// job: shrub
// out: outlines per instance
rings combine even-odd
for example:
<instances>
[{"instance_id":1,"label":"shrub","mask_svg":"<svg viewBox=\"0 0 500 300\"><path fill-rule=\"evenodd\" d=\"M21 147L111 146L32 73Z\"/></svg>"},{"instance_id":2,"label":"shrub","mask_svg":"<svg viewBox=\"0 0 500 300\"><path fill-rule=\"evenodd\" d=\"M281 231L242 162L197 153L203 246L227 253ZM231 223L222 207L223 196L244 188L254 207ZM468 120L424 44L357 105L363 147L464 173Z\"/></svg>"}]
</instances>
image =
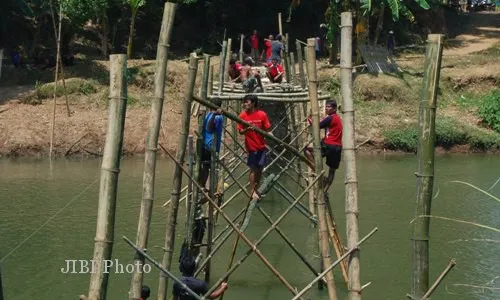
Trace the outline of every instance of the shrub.
<instances>
[{"instance_id":1,"label":"shrub","mask_svg":"<svg viewBox=\"0 0 500 300\"><path fill-rule=\"evenodd\" d=\"M468 137L468 142L471 149L476 150L496 150L500 148L500 135L494 132L487 132L480 130L471 130Z\"/></svg>"},{"instance_id":2,"label":"shrub","mask_svg":"<svg viewBox=\"0 0 500 300\"><path fill-rule=\"evenodd\" d=\"M484 123L494 130L500 133L500 90L496 89L496 90L491 91L491 93L483 97L480 105L478 111L479 116L481 117Z\"/></svg>"},{"instance_id":3,"label":"shrub","mask_svg":"<svg viewBox=\"0 0 500 300\"><path fill-rule=\"evenodd\" d=\"M385 142L384 143L387 148L394 150L401 150L409 152L416 152L418 139L417 137L418 133L418 129L414 124L413 126L409 126L402 128L396 128L388 130L383 134L385 138Z\"/></svg>"},{"instance_id":4,"label":"shrub","mask_svg":"<svg viewBox=\"0 0 500 300\"><path fill-rule=\"evenodd\" d=\"M439 116L436 120L436 145L441 146L448 149L455 145L458 145L467 143L467 132L464 127L456 121L450 118L439 118Z\"/></svg>"}]
</instances>

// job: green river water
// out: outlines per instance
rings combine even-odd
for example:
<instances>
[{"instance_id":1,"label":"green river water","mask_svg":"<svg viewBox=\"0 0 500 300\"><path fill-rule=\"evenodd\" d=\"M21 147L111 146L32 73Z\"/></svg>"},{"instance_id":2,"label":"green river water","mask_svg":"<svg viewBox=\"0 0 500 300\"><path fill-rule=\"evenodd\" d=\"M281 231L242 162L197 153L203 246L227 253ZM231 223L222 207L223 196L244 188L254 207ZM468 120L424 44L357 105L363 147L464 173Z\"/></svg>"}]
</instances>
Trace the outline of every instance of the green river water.
<instances>
[{"instance_id":1,"label":"green river water","mask_svg":"<svg viewBox=\"0 0 500 300\"><path fill-rule=\"evenodd\" d=\"M88 260L92 258L95 233L100 167L100 160L55 160L51 169L48 160L22 159L2 159L0 163L0 262L5 300L74 299L88 291L89 274L63 274L61 270L69 259ZM361 271L363 283L372 282L363 292L363 299L406 299L405 295L410 291L411 267L411 221L414 214L416 187L416 157L412 155L392 155L388 156L357 156L359 186L360 238L376 226L380 230L361 247ZM433 299L500 299L500 234L494 231L448 221L433 219L431 223L431 283L454 257L457 261L457 265L434 294ZM436 158L436 182L434 192L439 193L433 203L432 214L462 219L500 228L500 203L466 186L450 182L454 180L466 181L488 190L500 176L500 159L493 155L441 155ZM127 158L122 161L119 183L113 256L124 264L132 263L133 251L120 237L126 236L135 241L142 188L143 158ZM292 299L291 294L256 256L252 255L230 278L229 287L224 299L231 300ZM174 163L163 158L158 164L157 186L148 251L150 255L161 261L165 236L166 211L161 205L169 199ZM261 245L261 251L291 283L300 290L314 277L274 231ZM318 266L316 232L301 214L294 209L279 226L314 265ZM329 193L340 233L345 242L344 188L343 181L343 164ZM107 300L127 300L131 276L111 272ZM226 268L234 238L230 238L213 260L213 279L221 276ZM263 200L262 206L275 220L289 204L273 192ZM268 228L268 222L256 211L246 233L255 241ZM153 267L153 271L145 276L145 281L152 289L152 299L156 299L159 272ZM176 245L178 251L184 232L184 204L180 208ZM339 299L346 299L346 293L340 272L337 268L335 274ZM245 198L239 198L225 210L231 217L245 205ZM313 299L328 299L326 290L321 292L315 288L307 295ZM297 186L290 180L283 180L291 192L298 194ZM249 248L241 241L236 260ZM463 286L463 284L497 287L493 290ZM489 192L500 196L500 183ZM227 225L220 217L217 230ZM179 274L176 263L173 272ZM176 252L174 262L179 258Z\"/></svg>"}]
</instances>

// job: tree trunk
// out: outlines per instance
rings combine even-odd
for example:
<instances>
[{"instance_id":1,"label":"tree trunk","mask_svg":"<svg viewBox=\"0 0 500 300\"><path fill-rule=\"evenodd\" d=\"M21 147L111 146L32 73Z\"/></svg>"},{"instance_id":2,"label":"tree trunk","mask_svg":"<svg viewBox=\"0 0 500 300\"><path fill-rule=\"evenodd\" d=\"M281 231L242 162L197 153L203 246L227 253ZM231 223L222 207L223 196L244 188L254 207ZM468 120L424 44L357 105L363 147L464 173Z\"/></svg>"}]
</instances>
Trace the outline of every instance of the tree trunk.
<instances>
[{"instance_id":1,"label":"tree trunk","mask_svg":"<svg viewBox=\"0 0 500 300\"><path fill-rule=\"evenodd\" d=\"M375 32L374 45L377 45L382 31L383 29L384 18L385 10L385 6L382 2L378 17L376 30Z\"/></svg>"},{"instance_id":2,"label":"tree trunk","mask_svg":"<svg viewBox=\"0 0 500 300\"><path fill-rule=\"evenodd\" d=\"M133 40L134 36L135 24L136 15L137 13L137 9L135 9L132 13L131 20L129 36L128 44L127 49L127 55L128 59L131 59L132 55Z\"/></svg>"},{"instance_id":3,"label":"tree trunk","mask_svg":"<svg viewBox=\"0 0 500 300\"><path fill-rule=\"evenodd\" d=\"M442 43L444 35L436 34L432 34L428 36L428 41L425 59L423 86L421 96L419 112L419 129L417 154L418 164L418 169L416 173L417 179L417 196L415 218L412 241L413 251L413 263L412 296L416 299L421 299L429 288L429 236L430 218L421 216L428 216L431 212L431 205L434 175L435 122L437 103L437 96L439 83L442 52L443 47Z\"/></svg>"},{"instance_id":4,"label":"tree trunk","mask_svg":"<svg viewBox=\"0 0 500 300\"><path fill-rule=\"evenodd\" d=\"M108 47L108 39L109 32L108 19L106 15L106 12L104 12L102 19L101 29L102 31L100 36L101 40L101 52L104 57L107 57L109 52Z\"/></svg>"}]
</instances>

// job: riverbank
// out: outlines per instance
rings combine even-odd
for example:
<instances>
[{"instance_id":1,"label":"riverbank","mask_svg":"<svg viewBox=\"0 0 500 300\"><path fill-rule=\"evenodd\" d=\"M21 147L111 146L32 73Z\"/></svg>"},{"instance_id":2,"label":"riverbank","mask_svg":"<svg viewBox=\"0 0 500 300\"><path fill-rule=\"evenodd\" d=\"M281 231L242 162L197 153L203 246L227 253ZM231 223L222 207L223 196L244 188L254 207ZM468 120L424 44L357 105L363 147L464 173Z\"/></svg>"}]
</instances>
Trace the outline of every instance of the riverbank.
<instances>
[{"instance_id":1,"label":"riverbank","mask_svg":"<svg viewBox=\"0 0 500 300\"><path fill-rule=\"evenodd\" d=\"M500 148L500 134L489 127L480 112L488 98L499 97L500 93L495 91L500 85L500 13L477 14L470 28L456 39L447 41L443 59L437 113L437 144L439 152L498 152ZM355 76L354 91L356 110L356 134L359 151L375 153L393 151L415 152L416 146L419 99L423 70L423 50L419 52L400 53L397 58L398 66L404 71L396 75L374 75L362 73ZM53 90L52 71L4 68L0 85L0 156L46 156L49 151L53 104L52 96ZM88 59L81 57L77 65L65 69L70 115L69 118L62 87L58 87L57 94L54 152L56 156L91 156L100 155L104 143L107 123L108 69L106 61ZM125 155L136 155L144 153L144 144L150 112L149 101L152 97L154 70L154 61L140 60L129 60L128 65L128 105L123 149ZM169 61L162 127L159 142L169 150L174 150L178 139L182 97L186 83L187 61ZM338 68L331 68L322 61L319 66L319 78L321 89L330 91L334 95L340 95ZM215 65L219 62L215 56L211 63ZM201 79L201 64L198 78Z\"/></svg>"}]
</instances>

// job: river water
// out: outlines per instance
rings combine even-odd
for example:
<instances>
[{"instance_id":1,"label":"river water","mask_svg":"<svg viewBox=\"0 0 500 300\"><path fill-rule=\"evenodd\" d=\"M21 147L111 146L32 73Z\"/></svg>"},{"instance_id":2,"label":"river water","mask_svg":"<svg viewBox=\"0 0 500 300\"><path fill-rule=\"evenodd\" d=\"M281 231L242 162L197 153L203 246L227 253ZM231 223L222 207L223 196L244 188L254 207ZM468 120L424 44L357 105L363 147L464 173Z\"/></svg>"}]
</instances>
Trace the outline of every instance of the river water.
<instances>
[{"instance_id":1,"label":"river water","mask_svg":"<svg viewBox=\"0 0 500 300\"><path fill-rule=\"evenodd\" d=\"M100 160L55 160L51 170L48 160L26 159L2 159L0 163L0 263L5 299L14 300L35 300L48 298L77 299L79 294L87 294L90 274L62 274L61 269L66 267L66 259L88 260L92 258L94 242L99 182ZM380 230L361 247L361 270L363 283L372 282L363 292L364 299L403 299L410 290L411 274L411 222L414 212L416 187L415 183L416 157L412 155L392 155L388 156L358 156L360 238L376 226ZM500 290L480 289L465 285L500 287L500 233L456 222L433 219L431 223L431 283L438 276L452 258L456 259L457 265L434 294L433 299L500 299ZM490 155L441 155L436 158L436 182L434 192L438 194L433 203L432 214L439 216L462 219L500 228L500 203L464 185L450 182L454 180L466 181L485 189L490 188L500 175L500 158ZM125 265L132 262L133 250L120 238L125 235L135 242L135 237L141 197L143 160L139 158L127 158L122 161L119 183L113 256ZM252 255L231 277L225 299L291 299L291 294L256 256ZM262 253L285 277L291 284L300 290L313 279L312 274L274 231L260 246ZM161 205L169 199L174 163L163 158L158 164L157 185L148 253L161 262L166 224L166 211ZM314 265L318 266L316 232L303 215L293 210L279 226ZM330 198L340 232L345 242L344 189L343 180L344 166L342 166L330 191ZM131 275L111 269L107 300L127 299ZM234 238L231 237L214 259L212 279L221 276L226 270ZM275 219L287 208L287 202L273 192L263 199L262 208ZM257 240L269 224L256 211L246 232L252 240ZM152 288L152 299L155 299L158 285L158 271L154 269L145 276L145 282ZM184 232L184 206L180 207L176 246L178 251ZM233 217L245 204L245 198L239 198L224 211ZM339 299L344 299L346 294L340 271L336 268L335 275ZM308 295L313 299L328 299L326 291L319 292L315 287ZM284 181L290 191L297 195L296 185L289 179ZM241 241L236 260L249 248ZM489 191L496 196L500 195L500 184ZM219 217L217 231L227 224ZM174 263L179 258L175 252ZM175 274L180 274L174 265Z\"/></svg>"}]
</instances>

